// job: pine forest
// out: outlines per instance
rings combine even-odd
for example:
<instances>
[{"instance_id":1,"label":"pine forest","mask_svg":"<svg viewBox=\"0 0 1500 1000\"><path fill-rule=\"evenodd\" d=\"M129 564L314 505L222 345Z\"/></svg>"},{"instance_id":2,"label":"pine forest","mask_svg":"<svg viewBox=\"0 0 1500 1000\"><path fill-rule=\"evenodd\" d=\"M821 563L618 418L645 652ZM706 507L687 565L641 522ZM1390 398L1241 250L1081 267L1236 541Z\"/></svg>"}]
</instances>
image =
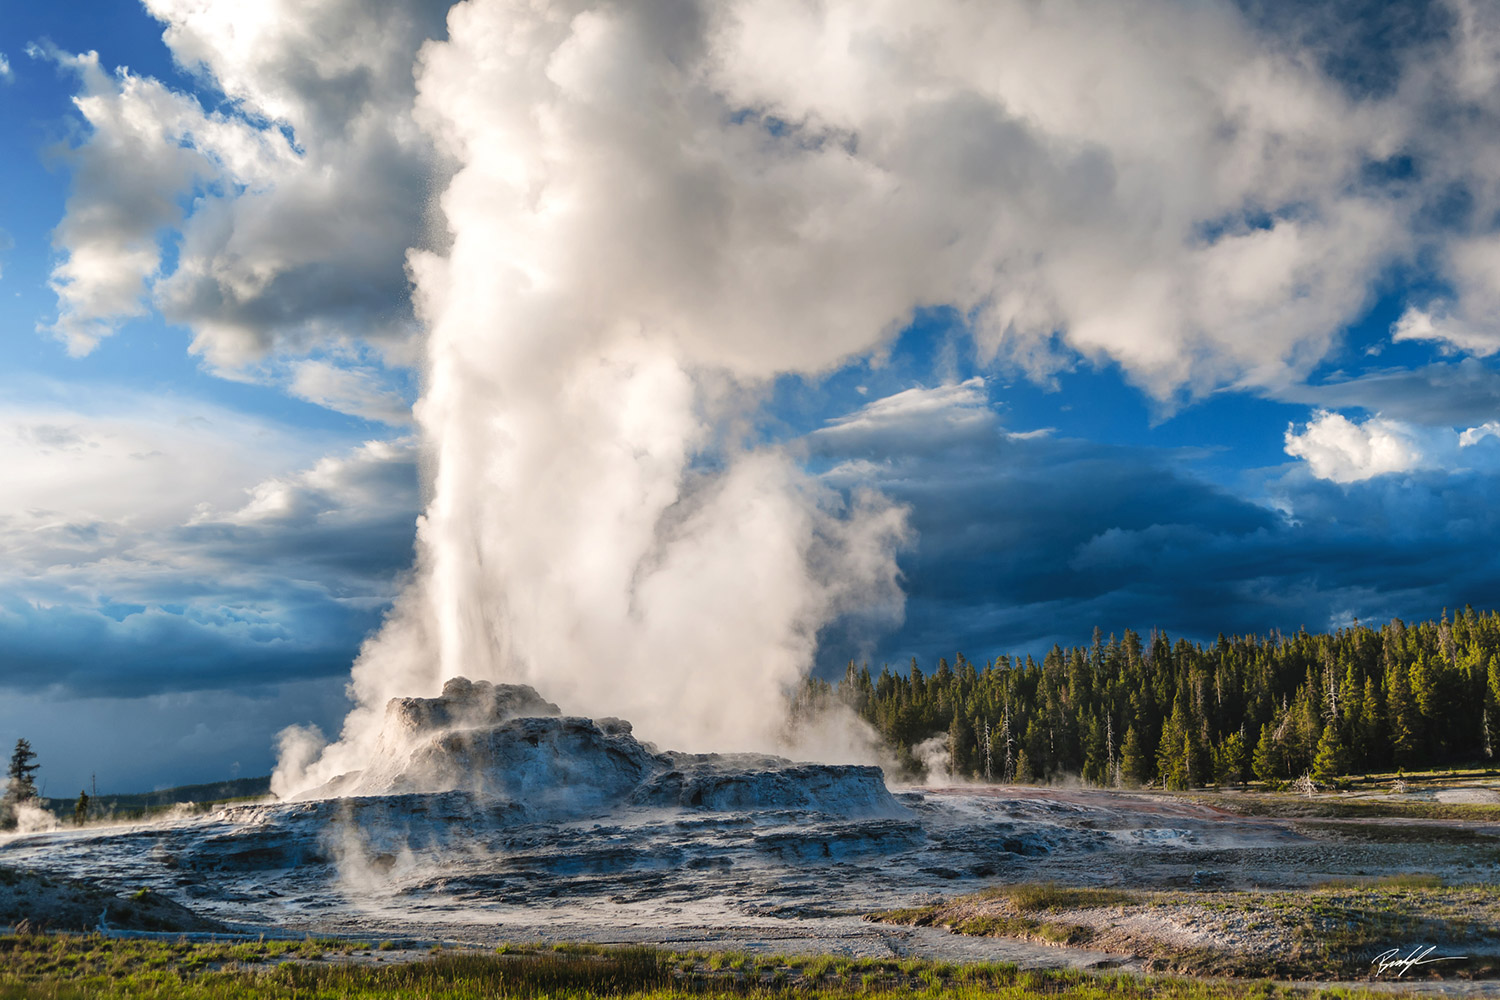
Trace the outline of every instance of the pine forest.
<instances>
[{"instance_id":1,"label":"pine forest","mask_svg":"<svg viewBox=\"0 0 1500 1000\"><path fill-rule=\"evenodd\" d=\"M839 683L807 681L796 699L802 711L834 699L847 705L874 727L908 772L920 775L931 763L917 748L937 745L952 776L975 781L1049 781L1075 777L1100 785L1182 788L1262 781L1274 786L1307 775L1323 783L1349 775L1487 761L1492 757L1500 689L1500 613L1465 609L1454 617L1408 625L1397 619L1376 629L1358 623L1331 633L1227 637L1203 646L1159 633L1103 636L1096 628L1089 646L1053 647L1043 658L1002 656L977 664L960 653L927 672L914 659L908 672L850 664Z\"/></svg>"}]
</instances>

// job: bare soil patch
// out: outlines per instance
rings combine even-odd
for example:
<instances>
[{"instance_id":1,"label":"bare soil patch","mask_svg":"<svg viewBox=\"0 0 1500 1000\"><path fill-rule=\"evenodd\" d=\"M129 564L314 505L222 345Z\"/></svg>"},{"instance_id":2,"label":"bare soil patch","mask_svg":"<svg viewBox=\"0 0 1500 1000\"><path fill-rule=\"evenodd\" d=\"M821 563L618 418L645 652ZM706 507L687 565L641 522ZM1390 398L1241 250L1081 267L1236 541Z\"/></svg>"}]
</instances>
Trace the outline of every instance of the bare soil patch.
<instances>
[{"instance_id":1,"label":"bare soil patch","mask_svg":"<svg viewBox=\"0 0 1500 1000\"><path fill-rule=\"evenodd\" d=\"M1442 887L1408 879L1329 886L1311 891L1205 892L1087 890L1040 886L999 887L930 906L872 914L870 920L946 928L958 934L1003 936L1050 944L1077 944L1143 961L1147 970L1197 975L1299 979L1376 979L1376 956L1393 949L1405 956L1414 947L1434 947L1431 956L1463 959L1414 967L1403 978L1494 978L1500 975L1500 890L1493 886Z\"/></svg>"}]
</instances>

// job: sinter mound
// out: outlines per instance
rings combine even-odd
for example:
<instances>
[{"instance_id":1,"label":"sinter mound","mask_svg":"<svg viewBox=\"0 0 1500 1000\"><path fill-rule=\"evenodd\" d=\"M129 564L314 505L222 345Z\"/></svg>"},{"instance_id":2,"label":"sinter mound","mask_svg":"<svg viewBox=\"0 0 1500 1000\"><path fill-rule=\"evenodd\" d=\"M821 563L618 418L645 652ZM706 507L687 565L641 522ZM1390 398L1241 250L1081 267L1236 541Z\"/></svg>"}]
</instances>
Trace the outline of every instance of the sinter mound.
<instances>
[{"instance_id":1,"label":"sinter mound","mask_svg":"<svg viewBox=\"0 0 1500 1000\"><path fill-rule=\"evenodd\" d=\"M438 698L397 698L388 703L384 724L369 768L343 775L300 797L313 799L463 792L488 800L516 804L536 819L595 814L621 806L727 809L789 808L847 815L893 814L901 812L876 766L800 764L781 757L752 754L687 754L660 750L635 738L628 721L565 716L531 687L456 678L447 682Z\"/></svg>"}]
</instances>

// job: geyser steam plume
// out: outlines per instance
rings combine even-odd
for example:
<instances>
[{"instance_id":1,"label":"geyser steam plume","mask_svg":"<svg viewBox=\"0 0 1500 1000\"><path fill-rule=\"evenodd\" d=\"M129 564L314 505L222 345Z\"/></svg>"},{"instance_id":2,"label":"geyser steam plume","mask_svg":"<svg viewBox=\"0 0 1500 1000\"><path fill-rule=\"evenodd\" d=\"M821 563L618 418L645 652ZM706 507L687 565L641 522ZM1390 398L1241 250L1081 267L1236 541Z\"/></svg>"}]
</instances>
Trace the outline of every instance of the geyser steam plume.
<instances>
[{"instance_id":1,"label":"geyser steam plume","mask_svg":"<svg viewBox=\"0 0 1500 1000\"><path fill-rule=\"evenodd\" d=\"M1158 396L1187 385L1268 384L1319 357L1332 331L1359 307L1408 206L1361 188L1359 169L1389 143L1387 120L1359 109L1304 59L1259 45L1231 4L996 4L758 0L633 0L629 3L468 0L450 11L447 41L426 44L416 62L417 117L443 159L440 211L451 239L408 256L418 310L428 334L425 390L417 408L433 474L413 581L353 669L354 710L333 747L289 737L275 787L292 792L362 766L389 697L433 695L450 676L531 683L566 711L626 716L645 738L678 748L771 749L777 740L784 688L809 669L819 626L855 608L899 617L903 605L893 553L906 534L903 512L875 494L840 496L806 473L787 449L753 442L743 420L776 374L822 372L879 349L921 306L952 306L970 322L981 361L1000 352L1045 372L1061 335L1073 351L1115 359Z\"/></svg>"},{"instance_id":2,"label":"geyser steam plume","mask_svg":"<svg viewBox=\"0 0 1500 1000\"><path fill-rule=\"evenodd\" d=\"M381 632L360 653L351 685L358 702L340 741L311 763L307 747L291 740L277 775L278 792L295 791L361 765L389 697L433 694L451 676L529 682L571 711L625 716L647 737L683 749L773 749L784 718L784 692L810 668L818 628L840 612L875 607L899 617L902 601L893 551L905 534L904 512L873 494L846 500L820 484L779 448L741 446L734 425L758 385L780 371L816 371L870 345L910 304L887 289L862 289L883 302L849 306L850 285L870 280L843 245L856 240L834 218L854 205L826 204L784 171L783 145L757 121L736 122L707 72L712 37L703 13L681 3L547 11L531 5L474 2L451 12L449 43L429 46L420 61L419 116L458 169L440 202L453 240L445 253L413 252L409 261L428 338L428 375L417 413L435 468L430 504L419 523L418 572ZM833 142L800 158L837 189L859 168Z\"/></svg>"}]
</instances>

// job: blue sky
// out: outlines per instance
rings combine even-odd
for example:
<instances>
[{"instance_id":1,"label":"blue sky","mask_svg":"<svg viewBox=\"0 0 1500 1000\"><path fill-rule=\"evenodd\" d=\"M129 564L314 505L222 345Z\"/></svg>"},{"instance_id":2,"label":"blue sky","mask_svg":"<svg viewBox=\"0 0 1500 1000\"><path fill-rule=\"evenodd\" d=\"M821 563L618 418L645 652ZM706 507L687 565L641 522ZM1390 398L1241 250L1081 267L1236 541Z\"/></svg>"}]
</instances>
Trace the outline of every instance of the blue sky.
<instances>
[{"instance_id":1,"label":"blue sky","mask_svg":"<svg viewBox=\"0 0 1500 1000\"><path fill-rule=\"evenodd\" d=\"M711 433L694 437L691 471L732 466L744 453L776 451L837 497L873 491L904 510L908 536L895 552L905 607L895 618L841 606L819 618L816 670L835 676L850 657L879 663L1033 652L1127 627L1195 638L1500 607L1500 157L1500 25L1483 5L1452 3L1139 6L1173 40L1158 54L1129 27L1100 43L1085 18L1038 17L1020 55L1055 53L1057 87L1029 89L966 64L961 16L923 25L950 54L955 93L892 125L832 84L776 72L771 49L712 69L716 97L748 108L718 118L733 142L760 128L756 156L801 172L799 195L852 182L807 159L835 141L896 179L871 237L828 243L826 300L770 292L720 336L673 334ZM108 791L269 771L275 732L294 722L338 730L351 662L411 578L418 516L431 493L442 423L410 414L423 391L428 332L414 307L413 247L441 258L467 224L437 199L464 162L416 95L455 86L417 52L448 37L446 2L267 5L260 16L163 0L27 4L0 5L0 350L0 533L0 743L24 735L38 748L50 794L73 794L93 773ZM1098 123L1068 64L1098 54L1114 100L1135 117ZM1246 79L1200 108L1183 94L1217 62ZM835 52L828 22L768 22L785 38ZM625 247L692 245L657 211ZM670 50L676 29L642 15L642 51ZM885 70L829 61L877 96ZM635 301L594 279L577 287L607 303ZM604 156L625 126L576 145ZM733 407L709 405L719 378L735 386Z\"/></svg>"}]
</instances>

